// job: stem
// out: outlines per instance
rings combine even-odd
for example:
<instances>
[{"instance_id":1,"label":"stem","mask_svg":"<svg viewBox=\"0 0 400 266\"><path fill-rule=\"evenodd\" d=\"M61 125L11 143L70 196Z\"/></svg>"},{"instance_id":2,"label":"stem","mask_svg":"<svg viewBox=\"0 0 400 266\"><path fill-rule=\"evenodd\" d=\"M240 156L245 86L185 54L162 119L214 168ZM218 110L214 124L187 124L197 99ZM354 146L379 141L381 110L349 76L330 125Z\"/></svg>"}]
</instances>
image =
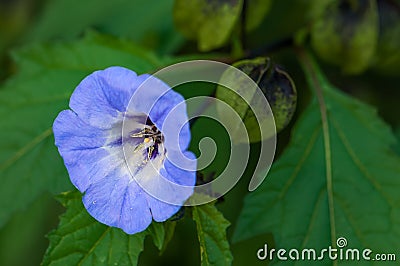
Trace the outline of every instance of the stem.
<instances>
[{"instance_id":1,"label":"stem","mask_svg":"<svg viewBox=\"0 0 400 266\"><path fill-rule=\"evenodd\" d=\"M247 56L250 58L261 56L275 52L284 48L291 47L294 45L294 37L290 36L265 45L265 46L260 47L249 52Z\"/></svg>"},{"instance_id":2,"label":"stem","mask_svg":"<svg viewBox=\"0 0 400 266\"><path fill-rule=\"evenodd\" d=\"M246 35L247 15L247 0L243 0L243 2L241 14L241 18L240 33L240 37L242 49L245 51L247 47Z\"/></svg>"},{"instance_id":3,"label":"stem","mask_svg":"<svg viewBox=\"0 0 400 266\"><path fill-rule=\"evenodd\" d=\"M335 222L334 199L333 193L332 170L331 149L329 127L327 112L322 86L321 82L317 74L313 61L304 49L298 48L296 51L298 55L300 61L312 87L314 87L317 99L319 104L321 116L324 144L325 155L326 171L326 177L328 200L329 211L330 225L331 243L332 247L336 247L336 227ZM335 260L334 265L338 264Z\"/></svg>"}]
</instances>

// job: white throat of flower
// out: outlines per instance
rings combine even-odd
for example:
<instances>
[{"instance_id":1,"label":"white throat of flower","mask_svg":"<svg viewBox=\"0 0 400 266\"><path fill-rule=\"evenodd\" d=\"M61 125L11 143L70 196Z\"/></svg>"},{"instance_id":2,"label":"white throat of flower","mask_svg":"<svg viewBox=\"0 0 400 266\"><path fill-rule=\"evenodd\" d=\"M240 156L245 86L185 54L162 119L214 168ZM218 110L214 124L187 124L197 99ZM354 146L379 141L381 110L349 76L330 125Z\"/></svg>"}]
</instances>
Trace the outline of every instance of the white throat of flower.
<instances>
[{"instance_id":1,"label":"white throat of flower","mask_svg":"<svg viewBox=\"0 0 400 266\"><path fill-rule=\"evenodd\" d=\"M166 156L166 150L164 144L164 137L160 130L155 126L149 118L143 115L139 115L130 119L131 126L124 144L126 160L130 169L131 174L136 176L136 178L150 176L154 176L155 172L159 172L162 166Z\"/></svg>"},{"instance_id":2,"label":"white throat of flower","mask_svg":"<svg viewBox=\"0 0 400 266\"><path fill-rule=\"evenodd\" d=\"M163 166L164 161L166 157L166 150L164 144L164 136L158 129L145 114L139 114L125 113L116 119L116 122L110 132L106 144L103 148L107 150L109 159L115 162L110 166L110 170L118 168L125 174L131 175L132 180L146 180L150 177L157 175Z\"/></svg>"}]
</instances>

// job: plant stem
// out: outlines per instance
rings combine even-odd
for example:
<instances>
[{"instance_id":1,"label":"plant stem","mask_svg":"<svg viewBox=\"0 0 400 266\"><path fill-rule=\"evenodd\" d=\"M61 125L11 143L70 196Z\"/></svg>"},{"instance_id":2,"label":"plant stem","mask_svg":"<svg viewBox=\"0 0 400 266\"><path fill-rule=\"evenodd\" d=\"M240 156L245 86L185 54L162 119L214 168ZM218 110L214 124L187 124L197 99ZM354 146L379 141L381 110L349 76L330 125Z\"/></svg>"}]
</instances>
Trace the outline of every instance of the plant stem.
<instances>
[{"instance_id":1,"label":"plant stem","mask_svg":"<svg viewBox=\"0 0 400 266\"><path fill-rule=\"evenodd\" d=\"M325 155L326 171L326 179L328 200L329 212L330 226L331 242L331 246L335 248L336 246L336 228L335 221L334 200L333 191L332 170L332 166L331 149L329 127L326 104L324 98L322 85L319 78L313 62L309 55L305 50L301 48L297 48L296 50L299 60L302 65L310 84L314 88L319 105L320 109L322 125L324 144ZM333 261L334 265L337 265L337 261Z\"/></svg>"},{"instance_id":2,"label":"plant stem","mask_svg":"<svg viewBox=\"0 0 400 266\"><path fill-rule=\"evenodd\" d=\"M241 15L240 28L240 35L241 45L243 50L246 50L247 44L246 36L247 14L247 0L243 0Z\"/></svg>"}]
</instances>

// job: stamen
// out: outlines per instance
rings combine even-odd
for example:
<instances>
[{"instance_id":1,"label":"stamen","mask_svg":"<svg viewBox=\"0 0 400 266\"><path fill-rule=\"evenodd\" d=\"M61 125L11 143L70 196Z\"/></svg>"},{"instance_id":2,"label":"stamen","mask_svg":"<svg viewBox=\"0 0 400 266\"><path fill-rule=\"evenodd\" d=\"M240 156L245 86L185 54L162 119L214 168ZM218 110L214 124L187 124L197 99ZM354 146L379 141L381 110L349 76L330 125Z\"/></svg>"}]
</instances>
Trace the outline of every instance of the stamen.
<instances>
[{"instance_id":1,"label":"stamen","mask_svg":"<svg viewBox=\"0 0 400 266\"><path fill-rule=\"evenodd\" d=\"M148 117L145 124L142 130L136 133L131 134L130 137L137 138L143 138L143 142L138 144L133 151L136 152L146 150L146 156L143 162L147 162L150 160L154 159L157 155L161 153L162 154L166 152L162 144L164 139L163 135L158 129L151 121ZM160 145L161 149L158 149Z\"/></svg>"},{"instance_id":2,"label":"stamen","mask_svg":"<svg viewBox=\"0 0 400 266\"><path fill-rule=\"evenodd\" d=\"M148 148L147 159L147 160L151 160L153 156L153 151L155 150L155 146L151 146Z\"/></svg>"},{"instance_id":3,"label":"stamen","mask_svg":"<svg viewBox=\"0 0 400 266\"><path fill-rule=\"evenodd\" d=\"M139 138L144 137L144 134L141 132L143 131L136 133L130 135L130 137Z\"/></svg>"},{"instance_id":4,"label":"stamen","mask_svg":"<svg viewBox=\"0 0 400 266\"><path fill-rule=\"evenodd\" d=\"M136 146L133 152L136 152L141 150L145 148L145 143L140 143L140 144Z\"/></svg>"}]
</instances>

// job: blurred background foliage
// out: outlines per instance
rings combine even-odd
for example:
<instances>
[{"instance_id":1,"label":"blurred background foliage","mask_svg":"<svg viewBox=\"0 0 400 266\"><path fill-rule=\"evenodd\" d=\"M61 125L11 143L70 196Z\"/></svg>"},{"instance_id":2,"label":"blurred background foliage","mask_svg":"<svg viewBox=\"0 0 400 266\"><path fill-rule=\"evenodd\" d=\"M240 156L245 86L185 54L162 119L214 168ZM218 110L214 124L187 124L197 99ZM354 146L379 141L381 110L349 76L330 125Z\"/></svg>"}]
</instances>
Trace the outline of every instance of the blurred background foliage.
<instances>
[{"instance_id":1,"label":"blurred background foliage","mask_svg":"<svg viewBox=\"0 0 400 266\"><path fill-rule=\"evenodd\" d=\"M39 265L49 242L44 236L58 225L58 216L66 210L54 199L53 195L71 188L64 169L60 167L58 171L47 171L46 164L62 164L50 139L44 144L49 153L31 154L38 160L17 166L12 171L8 169L8 156L19 151L18 134L15 130L28 131L37 120L23 121L28 112L47 119L44 128L52 123L58 111L67 107L67 99L80 78L94 70L118 62L140 72L150 72L169 64L187 59L203 58L223 61L231 64L241 59L267 56L292 78L297 90L297 107L292 120L281 122L286 126L278 135L277 159L288 145L293 127L312 99L312 94L296 57L295 48L300 45L312 50L328 80L344 92L376 107L378 114L394 130L396 138L400 140L400 113L399 109L400 89L400 0L323 0L319 1L299 0L210 0L161 0L157 1L135 0L14 0L0 0L0 80L2 84L1 104L2 134L0 160L2 191L7 191L1 199L0 232L0 265ZM178 221L175 234L162 256L155 256L158 252L151 239L147 239L138 265L190 265L201 260L194 222L190 218ZM205 136L215 138L220 152L213 163L204 171L204 175L212 175L224 169L229 148L229 141L223 128L217 123L200 118L193 126L192 150L196 152L198 140ZM228 230L228 240L232 238L251 174L257 160L258 143L252 145L250 163L244 176L217 206L231 224ZM231 243L234 265L249 265L266 264L257 260L255 253L265 243L273 244L275 240L271 233L262 233L244 241ZM51 107L52 112L32 104L21 109L18 105L19 101L35 101L41 95L50 95L56 85L65 98ZM175 89L188 97L200 95L214 95L213 87L205 84L190 84ZM46 176L36 193L25 184L41 174ZM11 177L33 172L20 182L14 182ZM400 155L400 144L391 148ZM128 56L132 53L141 53L140 57ZM47 161L40 161L41 156Z\"/></svg>"}]
</instances>

